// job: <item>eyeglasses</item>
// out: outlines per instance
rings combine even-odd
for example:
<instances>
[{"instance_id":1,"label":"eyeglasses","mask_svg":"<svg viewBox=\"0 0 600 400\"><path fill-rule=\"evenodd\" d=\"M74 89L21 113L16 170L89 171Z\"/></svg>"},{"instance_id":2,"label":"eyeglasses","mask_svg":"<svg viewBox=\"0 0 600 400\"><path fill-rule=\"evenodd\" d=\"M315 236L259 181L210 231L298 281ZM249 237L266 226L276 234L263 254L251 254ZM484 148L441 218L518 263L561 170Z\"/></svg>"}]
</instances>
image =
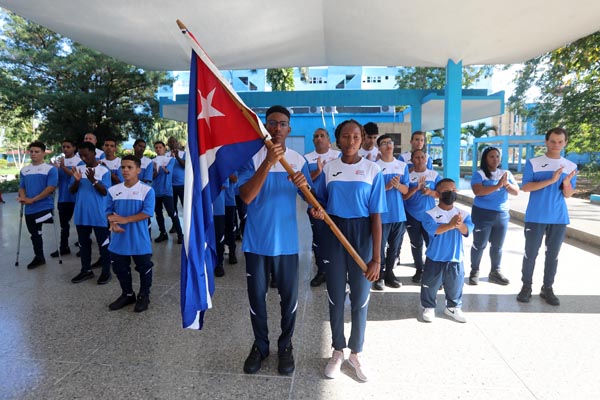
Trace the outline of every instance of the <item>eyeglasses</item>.
<instances>
[{"instance_id":1,"label":"eyeglasses","mask_svg":"<svg viewBox=\"0 0 600 400\"><path fill-rule=\"evenodd\" d=\"M278 126L281 128L286 128L289 126L289 122L285 121L267 120L266 123L267 127L271 128L275 128Z\"/></svg>"},{"instance_id":2,"label":"eyeglasses","mask_svg":"<svg viewBox=\"0 0 600 400\"><path fill-rule=\"evenodd\" d=\"M390 140L386 140L388 141L384 141L380 142L380 146L393 146L394 144L394 142Z\"/></svg>"}]
</instances>

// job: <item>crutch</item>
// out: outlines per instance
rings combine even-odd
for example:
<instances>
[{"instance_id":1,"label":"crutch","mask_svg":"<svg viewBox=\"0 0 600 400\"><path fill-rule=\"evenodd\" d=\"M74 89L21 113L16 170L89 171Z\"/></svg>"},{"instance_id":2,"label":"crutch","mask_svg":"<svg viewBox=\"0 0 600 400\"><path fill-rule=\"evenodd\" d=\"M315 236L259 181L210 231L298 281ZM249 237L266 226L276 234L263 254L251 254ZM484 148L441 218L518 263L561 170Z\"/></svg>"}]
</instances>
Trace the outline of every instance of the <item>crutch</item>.
<instances>
[{"instance_id":1,"label":"crutch","mask_svg":"<svg viewBox=\"0 0 600 400\"><path fill-rule=\"evenodd\" d=\"M25 204L21 203L20 210L20 220L19 227L18 240L17 251L16 256L15 267L19 267L19 260L20 248L21 240L22 226L24 211L24 205Z\"/></svg>"}]
</instances>

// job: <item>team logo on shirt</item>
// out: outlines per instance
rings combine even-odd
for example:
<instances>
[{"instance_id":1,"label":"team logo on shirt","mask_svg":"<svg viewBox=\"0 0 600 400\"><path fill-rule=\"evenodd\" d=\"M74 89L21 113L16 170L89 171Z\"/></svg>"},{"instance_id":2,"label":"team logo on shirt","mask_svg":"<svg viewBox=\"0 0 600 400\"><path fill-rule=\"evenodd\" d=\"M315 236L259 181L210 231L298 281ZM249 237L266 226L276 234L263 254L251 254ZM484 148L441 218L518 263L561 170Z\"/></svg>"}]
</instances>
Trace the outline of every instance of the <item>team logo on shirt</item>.
<instances>
[{"instance_id":1,"label":"team logo on shirt","mask_svg":"<svg viewBox=\"0 0 600 400\"><path fill-rule=\"evenodd\" d=\"M411 180L411 182L414 182L418 180L418 177L412 177Z\"/></svg>"},{"instance_id":2,"label":"team logo on shirt","mask_svg":"<svg viewBox=\"0 0 600 400\"><path fill-rule=\"evenodd\" d=\"M386 167L385 166L382 170L382 171L386 171Z\"/></svg>"},{"instance_id":3,"label":"team logo on shirt","mask_svg":"<svg viewBox=\"0 0 600 400\"><path fill-rule=\"evenodd\" d=\"M334 177L335 177L341 174L342 172L343 171L339 171L331 175Z\"/></svg>"},{"instance_id":4,"label":"team logo on shirt","mask_svg":"<svg viewBox=\"0 0 600 400\"><path fill-rule=\"evenodd\" d=\"M355 172L355 176L356 175L364 176L365 175L365 171L363 170L356 170Z\"/></svg>"},{"instance_id":5,"label":"team logo on shirt","mask_svg":"<svg viewBox=\"0 0 600 400\"><path fill-rule=\"evenodd\" d=\"M442 215L438 215L434 218L439 219L443 216Z\"/></svg>"},{"instance_id":6,"label":"team logo on shirt","mask_svg":"<svg viewBox=\"0 0 600 400\"><path fill-rule=\"evenodd\" d=\"M544 168L548 166L550 164L547 163L540 166L543 168Z\"/></svg>"},{"instance_id":7,"label":"team logo on shirt","mask_svg":"<svg viewBox=\"0 0 600 400\"><path fill-rule=\"evenodd\" d=\"M115 196L119 196L124 192L119 192L115 194Z\"/></svg>"}]
</instances>

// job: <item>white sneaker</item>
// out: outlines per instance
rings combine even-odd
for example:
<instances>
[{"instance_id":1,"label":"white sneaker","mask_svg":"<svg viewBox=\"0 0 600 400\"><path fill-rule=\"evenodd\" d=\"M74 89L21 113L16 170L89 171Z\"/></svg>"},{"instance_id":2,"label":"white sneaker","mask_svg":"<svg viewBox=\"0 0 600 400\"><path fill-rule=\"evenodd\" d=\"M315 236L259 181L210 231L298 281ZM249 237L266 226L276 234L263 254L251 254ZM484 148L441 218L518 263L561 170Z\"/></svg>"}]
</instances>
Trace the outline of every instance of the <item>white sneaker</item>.
<instances>
[{"instance_id":1,"label":"white sneaker","mask_svg":"<svg viewBox=\"0 0 600 400\"><path fill-rule=\"evenodd\" d=\"M326 366L324 374L328 378L333 379L337 378L340 374L341 366L344 360L344 355L343 351L334 350L331 357Z\"/></svg>"},{"instance_id":2,"label":"white sneaker","mask_svg":"<svg viewBox=\"0 0 600 400\"><path fill-rule=\"evenodd\" d=\"M423 308L422 311L422 318L424 322L433 322L435 319L435 308Z\"/></svg>"},{"instance_id":3,"label":"white sneaker","mask_svg":"<svg viewBox=\"0 0 600 400\"><path fill-rule=\"evenodd\" d=\"M464 314L460 308L452 307L446 307L444 311L444 314L450 317L456 321L459 322L464 323L468 322Z\"/></svg>"},{"instance_id":4,"label":"white sneaker","mask_svg":"<svg viewBox=\"0 0 600 400\"><path fill-rule=\"evenodd\" d=\"M356 373L357 378L365 383L368 379L366 371L367 370L362 359L362 353L351 353L348 360L349 364L353 367Z\"/></svg>"}]
</instances>

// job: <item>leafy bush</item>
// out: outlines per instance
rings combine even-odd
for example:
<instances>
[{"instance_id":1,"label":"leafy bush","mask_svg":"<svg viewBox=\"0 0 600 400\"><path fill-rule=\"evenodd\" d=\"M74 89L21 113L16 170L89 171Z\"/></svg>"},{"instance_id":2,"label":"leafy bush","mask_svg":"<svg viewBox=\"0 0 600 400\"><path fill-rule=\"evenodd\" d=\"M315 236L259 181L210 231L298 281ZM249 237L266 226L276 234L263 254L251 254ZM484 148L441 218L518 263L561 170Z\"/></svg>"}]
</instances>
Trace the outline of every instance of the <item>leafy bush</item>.
<instances>
[{"instance_id":1,"label":"leafy bush","mask_svg":"<svg viewBox=\"0 0 600 400\"><path fill-rule=\"evenodd\" d=\"M19 180L17 179L16 179L8 181L0 182L0 192L4 193L17 192L19 188Z\"/></svg>"}]
</instances>

